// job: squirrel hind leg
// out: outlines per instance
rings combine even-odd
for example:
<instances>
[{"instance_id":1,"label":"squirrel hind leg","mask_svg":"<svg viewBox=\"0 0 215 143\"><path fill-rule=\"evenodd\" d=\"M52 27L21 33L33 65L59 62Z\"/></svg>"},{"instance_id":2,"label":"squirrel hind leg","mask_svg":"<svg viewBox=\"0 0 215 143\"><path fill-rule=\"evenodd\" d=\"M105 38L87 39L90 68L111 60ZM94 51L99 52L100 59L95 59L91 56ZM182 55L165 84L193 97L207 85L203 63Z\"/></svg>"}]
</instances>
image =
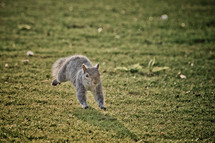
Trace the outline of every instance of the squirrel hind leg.
<instances>
[{"instance_id":1,"label":"squirrel hind leg","mask_svg":"<svg viewBox=\"0 0 215 143\"><path fill-rule=\"evenodd\" d=\"M56 79L52 81L52 85L54 86L58 86L56 85L60 84L60 81L59 83Z\"/></svg>"}]
</instances>

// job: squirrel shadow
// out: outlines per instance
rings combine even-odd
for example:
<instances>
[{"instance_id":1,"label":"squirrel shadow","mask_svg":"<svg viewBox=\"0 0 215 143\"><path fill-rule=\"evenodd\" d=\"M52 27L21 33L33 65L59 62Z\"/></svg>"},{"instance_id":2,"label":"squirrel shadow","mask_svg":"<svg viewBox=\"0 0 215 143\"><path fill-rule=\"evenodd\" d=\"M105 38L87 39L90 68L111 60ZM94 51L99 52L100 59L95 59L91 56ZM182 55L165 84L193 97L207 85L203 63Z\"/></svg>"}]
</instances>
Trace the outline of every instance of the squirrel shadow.
<instances>
[{"instance_id":1,"label":"squirrel shadow","mask_svg":"<svg viewBox=\"0 0 215 143\"><path fill-rule=\"evenodd\" d=\"M111 117L111 116L107 114L103 114L100 112L91 107L89 107L89 108L85 110L77 108L73 111L73 115L79 119L90 124L94 126L96 126L106 131L113 131L117 134L113 135L119 138L125 138L129 137L130 138L136 142L138 139L136 135L129 130L121 123L115 117Z\"/></svg>"}]
</instances>

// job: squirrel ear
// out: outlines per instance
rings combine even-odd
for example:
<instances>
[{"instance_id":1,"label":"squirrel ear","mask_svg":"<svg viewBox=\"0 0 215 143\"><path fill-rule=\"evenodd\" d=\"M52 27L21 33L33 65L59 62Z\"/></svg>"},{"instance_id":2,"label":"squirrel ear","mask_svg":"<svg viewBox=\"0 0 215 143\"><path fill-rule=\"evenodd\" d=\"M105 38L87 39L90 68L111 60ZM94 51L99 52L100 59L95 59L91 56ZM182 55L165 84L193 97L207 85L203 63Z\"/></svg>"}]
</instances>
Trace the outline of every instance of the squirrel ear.
<instances>
[{"instance_id":1,"label":"squirrel ear","mask_svg":"<svg viewBox=\"0 0 215 143\"><path fill-rule=\"evenodd\" d=\"M84 70L84 74L85 73L87 69L86 65L82 64L82 69Z\"/></svg>"},{"instance_id":2,"label":"squirrel ear","mask_svg":"<svg viewBox=\"0 0 215 143\"><path fill-rule=\"evenodd\" d=\"M99 64L96 64L95 66L98 70L99 68Z\"/></svg>"}]
</instances>

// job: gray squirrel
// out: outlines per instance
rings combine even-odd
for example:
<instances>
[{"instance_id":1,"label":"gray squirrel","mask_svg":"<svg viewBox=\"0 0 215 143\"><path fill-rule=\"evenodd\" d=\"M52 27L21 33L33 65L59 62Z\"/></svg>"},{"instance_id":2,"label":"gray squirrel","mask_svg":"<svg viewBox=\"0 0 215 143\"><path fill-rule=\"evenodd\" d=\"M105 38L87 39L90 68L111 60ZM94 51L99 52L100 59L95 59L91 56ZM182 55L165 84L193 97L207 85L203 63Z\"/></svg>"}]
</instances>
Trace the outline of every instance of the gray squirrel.
<instances>
[{"instance_id":1,"label":"gray squirrel","mask_svg":"<svg viewBox=\"0 0 215 143\"><path fill-rule=\"evenodd\" d=\"M71 81L74 86L76 89L76 95L78 100L84 109L88 108L88 106L86 100L86 96L87 90L91 90L94 95L94 97L98 104L101 109L106 110L106 107L102 104L104 104L104 100L102 88L102 84L100 78L100 74L98 70L99 68L99 64L96 64L94 67L91 62L87 57L80 55L74 55L74 56L63 58L58 59L53 65L52 68L52 74L54 78L53 82L52 80L52 85L55 86L61 83L62 82Z\"/></svg>"}]
</instances>

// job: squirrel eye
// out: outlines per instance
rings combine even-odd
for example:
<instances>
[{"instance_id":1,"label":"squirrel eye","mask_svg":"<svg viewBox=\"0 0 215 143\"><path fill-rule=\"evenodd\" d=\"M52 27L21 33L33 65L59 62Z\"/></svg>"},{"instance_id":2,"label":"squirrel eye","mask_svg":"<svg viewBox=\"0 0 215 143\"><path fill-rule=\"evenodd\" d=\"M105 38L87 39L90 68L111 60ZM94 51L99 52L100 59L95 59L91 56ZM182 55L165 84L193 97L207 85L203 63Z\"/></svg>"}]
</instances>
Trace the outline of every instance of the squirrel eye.
<instances>
[{"instance_id":1,"label":"squirrel eye","mask_svg":"<svg viewBox=\"0 0 215 143\"><path fill-rule=\"evenodd\" d=\"M86 77L88 77L88 74L86 74Z\"/></svg>"}]
</instances>

